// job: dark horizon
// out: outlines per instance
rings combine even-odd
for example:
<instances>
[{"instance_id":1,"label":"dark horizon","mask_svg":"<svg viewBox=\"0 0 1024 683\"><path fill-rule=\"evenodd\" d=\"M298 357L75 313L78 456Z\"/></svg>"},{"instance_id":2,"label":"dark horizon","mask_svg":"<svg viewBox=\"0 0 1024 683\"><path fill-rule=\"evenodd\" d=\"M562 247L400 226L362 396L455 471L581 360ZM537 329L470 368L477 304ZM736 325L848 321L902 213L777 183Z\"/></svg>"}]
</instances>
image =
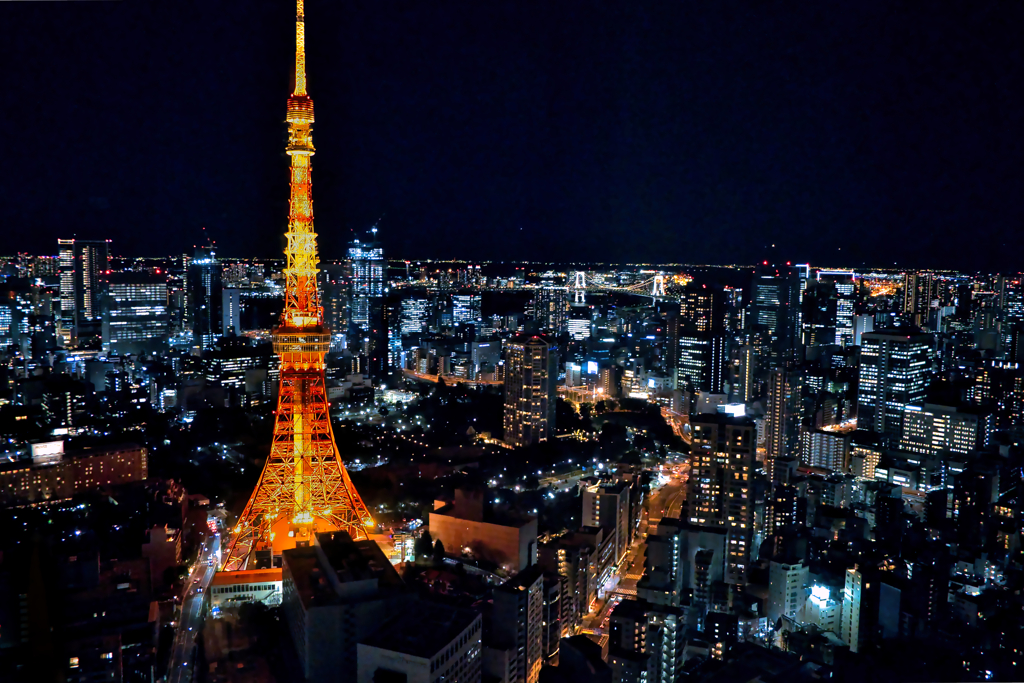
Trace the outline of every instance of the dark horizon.
<instances>
[{"instance_id":1,"label":"dark horizon","mask_svg":"<svg viewBox=\"0 0 1024 683\"><path fill-rule=\"evenodd\" d=\"M603 5L522 3L423 5L407 3L345 5L309 0L306 11L309 89L317 109L312 184L321 255L327 260L342 259L346 242L380 220L380 236L390 257L523 261L747 263L765 260L915 268L1005 271L1024 244L1022 195L1022 5L996 2L933 6L867 2L845 7L607 3ZM0 221L10 252L54 253L60 237L110 238L115 252L133 255L186 252L202 241L203 226L227 254L273 259L281 254L288 196L284 112L292 65L293 3L164 5L124 3L3 3L0 7L0 54L17 67L6 72L4 167L0 174Z\"/></svg>"}]
</instances>

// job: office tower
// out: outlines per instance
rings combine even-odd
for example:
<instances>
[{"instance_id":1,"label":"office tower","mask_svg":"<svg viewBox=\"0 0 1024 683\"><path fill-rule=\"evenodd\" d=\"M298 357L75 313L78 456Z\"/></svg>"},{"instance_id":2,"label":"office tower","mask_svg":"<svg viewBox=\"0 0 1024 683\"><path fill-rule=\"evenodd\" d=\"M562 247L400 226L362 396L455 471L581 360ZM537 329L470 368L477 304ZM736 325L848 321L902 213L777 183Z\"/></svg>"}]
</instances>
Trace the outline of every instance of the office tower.
<instances>
[{"instance_id":1,"label":"office tower","mask_svg":"<svg viewBox=\"0 0 1024 683\"><path fill-rule=\"evenodd\" d=\"M858 391L858 428L883 435L895 444L900 440L906 406L923 403L932 375L931 365L934 341L931 334L890 329L866 333L862 337Z\"/></svg>"},{"instance_id":2,"label":"office tower","mask_svg":"<svg viewBox=\"0 0 1024 683\"><path fill-rule=\"evenodd\" d=\"M331 345L330 333L325 326L316 275L319 260L313 223L311 184L313 102L306 92L303 3L297 0L295 86L286 106L290 137L286 150L291 160L290 207L286 247L285 304L280 326L274 330L274 349L280 360L280 381L271 448L260 479L234 529L222 562L225 571L245 570L251 558L268 564L285 549L310 543L318 532L345 531L352 539L366 539L375 524L342 463L331 425L325 377L325 357Z\"/></svg>"},{"instance_id":3,"label":"office tower","mask_svg":"<svg viewBox=\"0 0 1024 683\"><path fill-rule=\"evenodd\" d=\"M539 336L527 336L523 335L509 342L506 347L505 372L504 439L507 444L514 446L525 446L538 443L554 436L555 410L556 406L555 395L557 376L557 361L555 349Z\"/></svg>"},{"instance_id":4,"label":"office tower","mask_svg":"<svg viewBox=\"0 0 1024 683\"><path fill-rule=\"evenodd\" d=\"M755 378L757 370L757 357L752 344L745 344L734 352L731 393L732 400L744 403L749 402L754 397Z\"/></svg>"},{"instance_id":5,"label":"office tower","mask_svg":"<svg viewBox=\"0 0 1024 683\"><path fill-rule=\"evenodd\" d=\"M756 427L753 419L717 413L691 417L692 436L691 453L691 471L687 485L687 508L689 523L700 527L724 528L727 534L726 542L725 582L733 584L745 584L750 557L753 526L753 508L752 489L756 458Z\"/></svg>"},{"instance_id":6,"label":"office tower","mask_svg":"<svg viewBox=\"0 0 1024 683\"><path fill-rule=\"evenodd\" d=\"M918 327L925 328L929 321L929 315L935 295L935 285L934 274L927 272L909 272L904 274L903 281L903 312L908 322Z\"/></svg>"},{"instance_id":7,"label":"office tower","mask_svg":"<svg viewBox=\"0 0 1024 683\"><path fill-rule=\"evenodd\" d=\"M854 321L854 333L853 344L857 346L861 346L863 334L874 331L874 315L863 314L855 316Z\"/></svg>"},{"instance_id":8,"label":"office tower","mask_svg":"<svg viewBox=\"0 0 1024 683\"><path fill-rule=\"evenodd\" d=\"M402 300L401 305L401 333L403 336L423 334L428 331L430 314L430 303L428 299L422 298L411 298Z\"/></svg>"},{"instance_id":9,"label":"office tower","mask_svg":"<svg viewBox=\"0 0 1024 683\"><path fill-rule=\"evenodd\" d=\"M800 457L800 430L802 418L802 395L803 381L799 371L789 368L781 368L772 372L769 379L768 410L765 441L766 451L766 469L771 479L771 462L783 456Z\"/></svg>"},{"instance_id":10,"label":"office tower","mask_svg":"<svg viewBox=\"0 0 1024 683\"><path fill-rule=\"evenodd\" d=\"M84 338L101 335L102 297L109 264L109 240L72 240L58 240L61 301L61 322L62 336L68 341L74 337Z\"/></svg>"},{"instance_id":11,"label":"office tower","mask_svg":"<svg viewBox=\"0 0 1024 683\"><path fill-rule=\"evenodd\" d=\"M801 312L800 308L801 282L798 270L788 266L777 267L764 264L756 269L751 289L752 323L770 333L770 363L777 365L795 355L795 350L799 343L799 333L801 326Z\"/></svg>"},{"instance_id":12,"label":"office tower","mask_svg":"<svg viewBox=\"0 0 1024 683\"><path fill-rule=\"evenodd\" d=\"M226 335L241 334L241 307L240 290L236 288L226 288L222 290L222 299L221 310L222 314L221 335Z\"/></svg>"},{"instance_id":13,"label":"office tower","mask_svg":"<svg viewBox=\"0 0 1024 683\"><path fill-rule=\"evenodd\" d=\"M830 281L811 281L803 294L801 305L801 343L808 348L818 346L832 345L836 343L837 329L838 296L834 284Z\"/></svg>"},{"instance_id":14,"label":"office tower","mask_svg":"<svg viewBox=\"0 0 1024 683\"><path fill-rule=\"evenodd\" d=\"M704 391L717 394L723 392L725 367L725 336L721 333L697 330L689 323L682 323L678 336L677 368L676 384L677 388L693 391Z\"/></svg>"},{"instance_id":15,"label":"office tower","mask_svg":"<svg viewBox=\"0 0 1024 683\"><path fill-rule=\"evenodd\" d=\"M542 664L544 581L543 573L539 566L532 566L519 573L493 591L493 605L491 617L490 640L484 646L501 653L505 656L485 658L493 660L498 659L507 661L508 683L536 683L539 677Z\"/></svg>"},{"instance_id":16,"label":"office tower","mask_svg":"<svg viewBox=\"0 0 1024 683\"><path fill-rule=\"evenodd\" d=\"M373 237L369 243L355 239L348 248L348 255L352 293L351 312L351 324L363 333L369 332L377 324L375 317L379 312L380 299L384 296L385 262L382 246L376 241L376 227L371 230Z\"/></svg>"},{"instance_id":17,"label":"office tower","mask_svg":"<svg viewBox=\"0 0 1024 683\"><path fill-rule=\"evenodd\" d=\"M58 267L60 294L60 312L57 320L59 333L66 346L70 345L73 337L76 319L75 292L75 264L74 239L58 239Z\"/></svg>"},{"instance_id":18,"label":"office tower","mask_svg":"<svg viewBox=\"0 0 1024 683\"><path fill-rule=\"evenodd\" d=\"M817 274L818 283L831 283L834 289L835 303L834 325L835 329L835 344L845 346L853 345L855 333L854 316L857 286L855 275L852 271L834 271L820 270Z\"/></svg>"},{"instance_id":19,"label":"office tower","mask_svg":"<svg viewBox=\"0 0 1024 683\"><path fill-rule=\"evenodd\" d=\"M615 607L609 619L608 663L612 670L612 680L616 683L672 683L681 679L686 639L686 621L683 611L677 607L651 604L641 600L624 600Z\"/></svg>"},{"instance_id":20,"label":"office tower","mask_svg":"<svg viewBox=\"0 0 1024 683\"><path fill-rule=\"evenodd\" d=\"M726 315L726 300L725 293L719 289L705 286L697 287L691 284L680 295L679 317L682 322L690 324L694 330L701 332L710 332L719 333L725 331Z\"/></svg>"},{"instance_id":21,"label":"office tower","mask_svg":"<svg viewBox=\"0 0 1024 683\"><path fill-rule=\"evenodd\" d=\"M188 264L186 279L186 313L193 335L193 348L195 353L213 347L216 340L221 334L223 324L222 311L223 300L222 289L222 268L216 256L215 246L198 247Z\"/></svg>"},{"instance_id":22,"label":"office tower","mask_svg":"<svg viewBox=\"0 0 1024 683\"><path fill-rule=\"evenodd\" d=\"M456 294L452 298L453 319L454 323L463 325L471 323L481 319L481 297L477 294Z\"/></svg>"},{"instance_id":23,"label":"office tower","mask_svg":"<svg viewBox=\"0 0 1024 683\"><path fill-rule=\"evenodd\" d=\"M551 332L557 335L566 332L569 307L569 293L566 287L558 286L550 282L542 282L534 291L533 305L534 319L542 330Z\"/></svg>"},{"instance_id":24,"label":"office tower","mask_svg":"<svg viewBox=\"0 0 1024 683\"><path fill-rule=\"evenodd\" d=\"M922 406L910 405L905 407L900 448L905 451L924 454L938 454L942 452L948 452L967 455L988 445L988 438L993 426L992 415L984 411L969 411L947 406L926 403Z\"/></svg>"},{"instance_id":25,"label":"office tower","mask_svg":"<svg viewBox=\"0 0 1024 683\"><path fill-rule=\"evenodd\" d=\"M320 264L319 280L322 291L325 323L332 334L332 349L341 350L343 341L348 330L349 318L349 282L347 276L348 266L344 264Z\"/></svg>"},{"instance_id":26,"label":"office tower","mask_svg":"<svg viewBox=\"0 0 1024 683\"><path fill-rule=\"evenodd\" d=\"M382 247L376 240L377 228L371 230L372 237L370 242L353 241L348 250L351 290L351 311L349 317L352 338L349 347L361 349L367 360L368 372L375 377L384 374L387 355L387 331L385 326L383 306L385 291L386 264Z\"/></svg>"},{"instance_id":27,"label":"office tower","mask_svg":"<svg viewBox=\"0 0 1024 683\"><path fill-rule=\"evenodd\" d=\"M108 276L106 303L107 312L102 321L102 341L103 349L114 355L134 354L155 352L166 346L169 335L169 321L167 305L167 287L166 276L137 272L113 273Z\"/></svg>"},{"instance_id":28,"label":"office tower","mask_svg":"<svg viewBox=\"0 0 1024 683\"><path fill-rule=\"evenodd\" d=\"M801 560L794 563L772 560L769 566L769 596L766 608L769 623L774 624L782 615L794 619L807 598L805 590L809 581L809 569Z\"/></svg>"}]
</instances>

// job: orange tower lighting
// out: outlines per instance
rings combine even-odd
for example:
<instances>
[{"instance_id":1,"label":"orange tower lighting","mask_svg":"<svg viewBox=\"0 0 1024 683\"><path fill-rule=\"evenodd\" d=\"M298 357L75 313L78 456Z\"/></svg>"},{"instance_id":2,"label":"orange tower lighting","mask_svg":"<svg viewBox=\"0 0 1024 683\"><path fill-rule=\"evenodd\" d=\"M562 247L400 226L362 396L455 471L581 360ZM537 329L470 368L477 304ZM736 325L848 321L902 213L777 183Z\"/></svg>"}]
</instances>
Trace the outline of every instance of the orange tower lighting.
<instances>
[{"instance_id":1,"label":"orange tower lighting","mask_svg":"<svg viewBox=\"0 0 1024 683\"><path fill-rule=\"evenodd\" d=\"M366 538L374 523L341 461L331 426L325 386L325 357L330 345L330 332L326 329L317 283L318 259L312 209L310 163L315 150L312 143L313 103L306 91L303 0L297 0L295 82L287 107L289 141L286 150L291 162L290 205L286 252L286 285L285 304L280 326L274 331L274 348L280 359L280 386L271 451L259 481L234 531L221 568L226 571L245 569L254 551L271 551L271 555L310 541L315 532L345 530L356 540Z\"/></svg>"}]
</instances>

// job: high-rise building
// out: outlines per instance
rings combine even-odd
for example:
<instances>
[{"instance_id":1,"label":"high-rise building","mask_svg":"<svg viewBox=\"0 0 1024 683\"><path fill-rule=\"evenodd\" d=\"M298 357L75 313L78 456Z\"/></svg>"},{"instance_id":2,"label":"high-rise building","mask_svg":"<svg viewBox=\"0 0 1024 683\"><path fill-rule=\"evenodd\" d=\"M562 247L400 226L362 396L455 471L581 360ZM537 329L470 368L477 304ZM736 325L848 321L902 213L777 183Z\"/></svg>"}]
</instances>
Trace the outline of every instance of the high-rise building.
<instances>
[{"instance_id":1,"label":"high-rise building","mask_svg":"<svg viewBox=\"0 0 1024 683\"><path fill-rule=\"evenodd\" d=\"M58 240L59 254L58 258L61 296L61 323L62 335L67 341L74 337L86 338L100 335L104 288L109 268L109 240L72 240Z\"/></svg>"},{"instance_id":2,"label":"high-rise building","mask_svg":"<svg viewBox=\"0 0 1024 683\"><path fill-rule=\"evenodd\" d=\"M591 307L584 303L574 303L570 305L569 316L567 322L567 328L572 339L578 341L590 338L592 333L592 314Z\"/></svg>"},{"instance_id":3,"label":"high-rise building","mask_svg":"<svg viewBox=\"0 0 1024 683\"><path fill-rule=\"evenodd\" d=\"M726 529L726 542L725 582L735 584L746 584L752 541L754 503L752 493L753 481L756 462L756 427L753 419L718 413L691 416L692 437L691 452L691 470L687 486L687 500L688 520L692 526Z\"/></svg>"},{"instance_id":4,"label":"high-rise building","mask_svg":"<svg viewBox=\"0 0 1024 683\"><path fill-rule=\"evenodd\" d=\"M850 648L850 652L857 653L861 647L861 606L864 575L855 567L846 570L841 617L841 631L839 636Z\"/></svg>"},{"instance_id":5,"label":"high-rise building","mask_svg":"<svg viewBox=\"0 0 1024 683\"><path fill-rule=\"evenodd\" d=\"M904 274L903 283L903 312L909 323L918 327L924 328L928 323L933 300L935 296L935 281L934 274L929 272L909 272Z\"/></svg>"},{"instance_id":6,"label":"high-rise building","mask_svg":"<svg viewBox=\"0 0 1024 683\"><path fill-rule=\"evenodd\" d=\"M319 278L322 294L325 322L332 335L332 349L340 350L348 332L349 316L349 298L350 294L347 265L333 264L321 264Z\"/></svg>"},{"instance_id":7,"label":"high-rise building","mask_svg":"<svg viewBox=\"0 0 1024 683\"><path fill-rule=\"evenodd\" d=\"M771 478L771 461L781 457L799 457L800 449L800 430L802 415L802 377L798 371L790 368L781 368L772 372L769 379L768 408L765 439L766 453L766 468Z\"/></svg>"},{"instance_id":8,"label":"high-rise building","mask_svg":"<svg viewBox=\"0 0 1024 683\"><path fill-rule=\"evenodd\" d=\"M481 309L481 299L479 294L457 294L452 296L452 309L454 323L459 324L472 323L482 318Z\"/></svg>"},{"instance_id":9,"label":"high-rise building","mask_svg":"<svg viewBox=\"0 0 1024 683\"><path fill-rule=\"evenodd\" d=\"M773 364L778 364L788 359L799 343L799 332L801 328L801 280L799 270L789 266L775 267L766 264L757 268L752 285L752 323L771 334L770 359Z\"/></svg>"},{"instance_id":10,"label":"high-rise building","mask_svg":"<svg viewBox=\"0 0 1024 683\"><path fill-rule=\"evenodd\" d=\"M491 617L490 642L484 643L488 648L503 653L508 664L506 670L509 674L508 683L534 683L538 681L542 664L544 581L543 573L540 567L532 566L519 573L493 591L493 605Z\"/></svg>"},{"instance_id":11,"label":"high-rise building","mask_svg":"<svg viewBox=\"0 0 1024 683\"><path fill-rule=\"evenodd\" d=\"M544 441L554 436L556 402L557 360L555 349L538 335L528 336L523 335L513 340L506 345L505 378L504 441L513 446L525 446Z\"/></svg>"},{"instance_id":12,"label":"high-rise building","mask_svg":"<svg viewBox=\"0 0 1024 683\"><path fill-rule=\"evenodd\" d=\"M681 322L690 324L695 331L720 333L725 329L726 317L726 297L724 292L719 289L705 286L698 287L690 285L680 295L680 318Z\"/></svg>"},{"instance_id":13,"label":"high-rise building","mask_svg":"<svg viewBox=\"0 0 1024 683\"><path fill-rule=\"evenodd\" d=\"M569 303L569 292L567 287L556 285L550 282L542 282L534 291L533 308L535 320L542 330L551 332L555 334L560 334L567 330Z\"/></svg>"},{"instance_id":14,"label":"high-rise building","mask_svg":"<svg viewBox=\"0 0 1024 683\"><path fill-rule=\"evenodd\" d=\"M884 435L894 443L898 443L901 436L906 405L923 404L932 375L933 337L926 333L889 329L865 333L862 337L858 391L858 428Z\"/></svg>"},{"instance_id":15,"label":"high-rise building","mask_svg":"<svg viewBox=\"0 0 1024 683\"><path fill-rule=\"evenodd\" d=\"M197 353L213 347L217 338L221 335L223 325L222 308L223 303L222 286L222 267L216 256L216 248L211 245L206 247L198 247L188 263L186 278L186 315L193 334L193 350Z\"/></svg>"},{"instance_id":16,"label":"high-rise building","mask_svg":"<svg viewBox=\"0 0 1024 683\"><path fill-rule=\"evenodd\" d=\"M114 355L133 354L158 351L167 344L169 333L169 321L167 303L167 287L166 276L139 272L113 273L108 276L106 300L106 313L102 320L102 342L104 350Z\"/></svg>"},{"instance_id":17,"label":"high-rise building","mask_svg":"<svg viewBox=\"0 0 1024 683\"><path fill-rule=\"evenodd\" d=\"M631 540L631 505L630 496L631 488L627 482L607 482L588 486L582 489L582 526L603 527L615 535L615 563L619 562L625 555Z\"/></svg>"},{"instance_id":18,"label":"high-rise building","mask_svg":"<svg viewBox=\"0 0 1024 683\"><path fill-rule=\"evenodd\" d=\"M430 303L428 299L424 298L408 298L401 301L401 319L400 328L402 336L422 334L428 331L430 312Z\"/></svg>"},{"instance_id":19,"label":"high-rise building","mask_svg":"<svg viewBox=\"0 0 1024 683\"><path fill-rule=\"evenodd\" d=\"M223 335L241 334L241 307L240 290L236 288L226 288L222 290L222 302L221 307L222 321L220 333Z\"/></svg>"},{"instance_id":20,"label":"high-rise building","mask_svg":"<svg viewBox=\"0 0 1024 683\"><path fill-rule=\"evenodd\" d=\"M845 346L854 344L855 329L854 324L854 318L857 286L855 275L852 271L828 271L822 270L817 273L818 282L831 282L834 286L836 299L835 318L834 324L835 330L835 344Z\"/></svg>"},{"instance_id":21,"label":"high-rise building","mask_svg":"<svg viewBox=\"0 0 1024 683\"><path fill-rule=\"evenodd\" d=\"M766 609L769 622L773 624L782 616L794 618L804 603L807 595L804 589L808 586L809 569L801 560L794 563L772 560L769 566L769 597Z\"/></svg>"},{"instance_id":22,"label":"high-rise building","mask_svg":"<svg viewBox=\"0 0 1024 683\"><path fill-rule=\"evenodd\" d=\"M75 264L74 239L58 239L58 267L60 294L60 312L58 318L58 331L66 346L70 344L73 338L76 319L75 296Z\"/></svg>"},{"instance_id":23,"label":"high-rise building","mask_svg":"<svg viewBox=\"0 0 1024 683\"><path fill-rule=\"evenodd\" d=\"M692 391L704 391L717 394L723 391L725 367L725 336L721 333L695 330L689 323L683 323L678 334L677 370L676 385L679 389L688 389Z\"/></svg>"},{"instance_id":24,"label":"high-rise building","mask_svg":"<svg viewBox=\"0 0 1024 683\"><path fill-rule=\"evenodd\" d=\"M376 227L372 231L373 238L369 243L355 239L348 248L348 255L352 293L351 312L351 324L364 333L373 329L380 302L384 295L385 283L385 260L382 246L376 241Z\"/></svg>"},{"instance_id":25,"label":"high-rise building","mask_svg":"<svg viewBox=\"0 0 1024 683\"><path fill-rule=\"evenodd\" d=\"M366 359L369 373L374 376L383 375L387 364L387 329L384 318L384 307L386 264L382 247L376 239L377 228L373 228L371 242L353 241L348 250L351 290L350 331L352 338L348 346L361 349Z\"/></svg>"}]
</instances>

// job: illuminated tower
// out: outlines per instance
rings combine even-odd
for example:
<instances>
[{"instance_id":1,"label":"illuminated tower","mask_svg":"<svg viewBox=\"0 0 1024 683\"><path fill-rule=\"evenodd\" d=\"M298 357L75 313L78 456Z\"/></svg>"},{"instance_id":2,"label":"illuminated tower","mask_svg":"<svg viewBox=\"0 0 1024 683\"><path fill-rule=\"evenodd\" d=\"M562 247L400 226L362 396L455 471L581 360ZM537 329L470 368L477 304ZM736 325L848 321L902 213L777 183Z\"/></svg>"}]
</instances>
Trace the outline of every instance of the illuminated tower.
<instances>
[{"instance_id":1,"label":"illuminated tower","mask_svg":"<svg viewBox=\"0 0 1024 683\"><path fill-rule=\"evenodd\" d=\"M288 548L309 544L317 531L346 530L354 540L365 539L374 524L339 457L330 422L324 372L324 358L330 346L330 334L325 325L317 283L318 259L312 212L310 162L314 149L311 139L314 103L306 93L303 0L297 0L295 86L287 106L289 141L286 150L291 160L290 209L286 251L286 287L285 304L280 326L274 331L274 348L280 359L280 387L271 452L259 481L234 531L222 567L228 571L244 569L253 553L264 562Z\"/></svg>"}]
</instances>

